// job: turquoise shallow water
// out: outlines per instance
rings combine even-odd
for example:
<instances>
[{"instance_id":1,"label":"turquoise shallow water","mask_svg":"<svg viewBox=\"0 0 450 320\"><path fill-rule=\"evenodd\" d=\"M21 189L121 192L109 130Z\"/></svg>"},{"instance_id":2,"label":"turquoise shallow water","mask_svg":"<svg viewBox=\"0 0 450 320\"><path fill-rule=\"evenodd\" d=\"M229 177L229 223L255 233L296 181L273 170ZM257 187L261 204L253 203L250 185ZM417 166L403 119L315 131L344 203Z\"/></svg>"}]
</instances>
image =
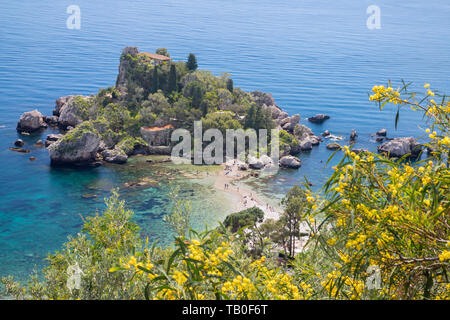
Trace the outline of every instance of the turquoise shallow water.
<instances>
[{"instance_id":1,"label":"turquoise shallow water","mask_svg":"<svg viewBox=\"0 0 450 320\"><path fill-rule=\"evenodd\" d=\"M443 91L450 92L450 41L450 4L445 0L416 1L352 0L333 1L317 0L295 1L202 0L198 1L84 1L8 1L0 0L0 171L0 276L11 274L21 277L31 271L35 265L40 268L47 253L60 247L68 235L77 233L81 225L79 214L88 215L103 207L102 200L111 188L152 172L142 168L113 166L82 170L50 168L45 149L32 148L32 154L38 160L30 163L29 156L12 152L7 149L17 137L15 125L22 112L36 108L49 115L57 97L70 94L90 94L115 83L120 52L124 46L133 45L150 52L159 47L167 47L174 59L185 59L189 52L195 52L201 68L211 70L216 74L230 72L236 85L244 89L272 92L278 104L291 114L300 113L303 119L318 112L330 114L331 119L321 125L310 125L315 134L327 129L335 134L348 136L352 128L356 129L359 135L358 146L375 150L376 146L370 139L370 134L382 128L387 128L390 136L419 135L420 116L410 112L402 112L398 130L394 131L393 110L378 111L367 99L367 93L374 84L384 83L387 79L414 81L419 89L426 81ZM136 219L143 227L143 232L154 238L168 239L167 229L161 219L167 199L167 184L162 180L158 186L120 192L122 197L137 214ZM302 156L303 166L297 171L286 171L267 181L257 181L252 184L275 200L306 176L318 187L330 170L323 165L330 154L323 145ZM198 226L205 222L212 224L220 220L227 208L211 203L214 191L207 186L180 180L185 197L193 197L196 215L193 222ZM66 9L71 4L79 4L82 14L81 30L67 30L65 22L67 18ZM381 7L381 30L366 29L366 8L374 3ZM82 199L82 194L91 193L96 185L97 199ZM30 145L47 133L26 137L26 142Z\"/></svg>"}]
</instances>

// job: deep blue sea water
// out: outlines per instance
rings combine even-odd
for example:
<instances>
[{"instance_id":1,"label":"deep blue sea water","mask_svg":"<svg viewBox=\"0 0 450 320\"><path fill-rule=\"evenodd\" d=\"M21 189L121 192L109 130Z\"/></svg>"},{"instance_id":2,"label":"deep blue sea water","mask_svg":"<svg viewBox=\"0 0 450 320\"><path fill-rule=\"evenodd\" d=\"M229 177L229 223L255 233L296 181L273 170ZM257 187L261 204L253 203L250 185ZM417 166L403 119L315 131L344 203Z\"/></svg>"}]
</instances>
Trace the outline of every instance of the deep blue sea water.
<instances>
[{"instance_id":1,"label":"deep blue sea water","mask_svg":"<svg viewBox=\"0 0 450 320\"><path fill-rule=\"evenodd\" d=\"M420 116L406 110L402 112L398 131L394 130L394 109L380 111L368 101L367 94L373 85L384 83L389 79L396 83L403 79L414 82L419 90L425 82L444 92L450 93L450 3L446 0L417 1L355 0L326 1L322 0L285 0L271 1L259 0L137 1L33 0L13 1L0 0L0 276L11 274L21 278L35 267L41 268L46 254L59 248L68 235L76 234L81 225L80 214L88 215L103 207L102 200L109 190L141 175L154 173L141 168L113 166L82 170L50 168L45 149L31 148L36 161L30 162L27 155L12 152L7 149L18 136L15 126L22 112L37 108L44 114L51 114L56 98L70 94L90 94L115 83L121 49L126 46L137 46L143 51L153 51L159 47L167 47L175 60L185 59L191 51L196 54L200 67L216 73L229 72L236 85L246 90L258 90L271 92L279 105L291 114L300 113L303 120L316 113L328 113L332 118L320 126L309 124L317 135L328 128L332 133L347 137L353 128L359 133L358 146L375 150L376 144L370 141L370 134L386 127L390 136L420 136ZM143 232L153 237L167 238L167 230L161 219L166 204L167 185L162 181L159 186L120 192L130 208L137 212L136 219L143 228ZM276 199L305 176L318 186L323 182L330 168L324 170L324 163L330 154L323 144L310 153L300 155L303 162L301 170L285 172L267 181L253 183L268 196ZM182 182L184 194L194 199L196 212L194 224L215 223L223 217L224 209L204 200L206 192L219 196L205 186ZM66 8L73 3L81 7L81 30L66 29ZM381 30L368 30L366 26L366 8L373 4L381 7ZM24 138L29 145L46 136L48 132ZM83 199L81 195L94 192L98 195L96 199Z\"/></svg>"}]
</instances>

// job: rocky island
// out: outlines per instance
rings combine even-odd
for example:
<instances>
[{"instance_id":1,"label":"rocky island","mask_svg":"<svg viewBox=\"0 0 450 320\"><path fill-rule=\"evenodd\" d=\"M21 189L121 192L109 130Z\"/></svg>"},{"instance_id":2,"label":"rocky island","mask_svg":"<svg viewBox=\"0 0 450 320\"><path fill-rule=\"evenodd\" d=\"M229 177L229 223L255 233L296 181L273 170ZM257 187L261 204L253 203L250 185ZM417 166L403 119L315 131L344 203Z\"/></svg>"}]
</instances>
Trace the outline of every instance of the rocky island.
<instances>
[{"instance_id":1,"label":"rocky island","mask_svg":"<svg viewBox=\"0 0 450 320\"><path fill-rule=\"evenodd\" d=\"M53 165L99 165L103 162L124 164L130 156L138 154L153 155L170 155L173 145L170 138L173 129L182 128L193 131L193 121L201 121L204 132L210 128L217 128L224 134L227 129L269 129L278 128L280 132L280 167L298 169L302 164L296 156L300 153L309 151L326 139L337 141L343 138L332 135L327 129L321 136L315 135L309 127L300 124L300 114L289 116L275 101L271 94L258 91L246 92L233 85L233 81L227 73L215 77L210 71L198 70L195 55L190 54L187 61L173 61L165 48L158 49L155 54L140 51L135 47L125 47L122 52L115 86L100 90L97 94L87 96L73 95L57 98L52 116L44 116L37 110L22 113L16 129L23 134L52 127L59 128L60 134L49 134L45 142ZM391 139L386 137L386 128L375 133L379 153L387 154L391 157L418 156L422 148L412 137ZM262 169L271 162L266 159L255 159L249 156L246 163L238 165L243 169ZM306 119L313 123L322 123L331 118L325 114L318 114ZM327 149L335 151L342 149L340 144L333 142L326 145ZM351 131L349 142L353 144L358 136L355 130ZM17 140L16 147L10 149L14 151L27 152ZM365 151L356 149L355 152Z\"/></svg>"}]
</instances>

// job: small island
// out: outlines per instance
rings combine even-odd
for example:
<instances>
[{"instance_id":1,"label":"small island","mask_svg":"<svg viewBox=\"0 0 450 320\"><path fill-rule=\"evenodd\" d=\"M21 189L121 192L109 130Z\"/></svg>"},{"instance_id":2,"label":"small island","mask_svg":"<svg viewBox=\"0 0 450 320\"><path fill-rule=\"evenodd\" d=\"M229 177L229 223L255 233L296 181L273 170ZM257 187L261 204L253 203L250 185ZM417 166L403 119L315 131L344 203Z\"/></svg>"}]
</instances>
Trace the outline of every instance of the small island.
<instances>
[{"instance_id":1,"label":"small island","mask_svg":"<svg viewBox=\"0 0 450 320\"><path fill-rule=\"evenodd\" d=\"M58 98L52 116L45 116L36 110L23 113L16 128L19 132L26 133L51 127L58 127L61 134L49 134L44 144L48 149L52 165L99 165L103 162L122 164L127 162L128 157L138 154L153 155L170 155L173 146L170 140L171 131L178 128L192 129L194 121L201 121L204 129L216 128L224 133L228 129L269 129L278 128L280 132L280 163L281 167L298 168L301 164L296 155L303 151L309 151L323 141L321 137L315 135L309 127L300 124L300 114L290 116L277 105L271 94L258 91L246 92L233 85L233 81L227 73L215 77L211 72L198 69L195 55L190 54L187 61L173 61L166 49L158 49L155 54L140 51L135 47L126 47L122 51L116 85L99 91L96 95L84 96L72 95ZM260 169L264 167L264 163L250 159L247 164L251 169ZM309 119L312 122L322 122L330 117L323 115L318 115Z\"/></svg>"}]
</instances>

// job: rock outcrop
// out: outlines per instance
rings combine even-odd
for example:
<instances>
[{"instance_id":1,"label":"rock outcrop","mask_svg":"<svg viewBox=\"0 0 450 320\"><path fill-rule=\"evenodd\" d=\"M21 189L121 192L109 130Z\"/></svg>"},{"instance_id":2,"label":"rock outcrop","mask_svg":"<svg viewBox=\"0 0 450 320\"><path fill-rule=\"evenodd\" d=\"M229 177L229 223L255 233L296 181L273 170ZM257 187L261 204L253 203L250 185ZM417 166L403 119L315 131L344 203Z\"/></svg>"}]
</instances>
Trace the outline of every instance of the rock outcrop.
<instances>
[{"instance_id":1,"label":"rock outcrop","mask_svg":"<svg viewBox=\"0 0 450 320\"><path fill-rule=\"evenodd\" d=\"M65 128L71 127L75 127L79 124L84 120L87 120L87 106L89 103L90 96L69 96L64 99L60 101L62 103L58 110L58 104L56 105L54 113L57 109L59 113L58 123L60 127Z\"/></svg>"},{"instance_id":2,"label":"rock outcrop","mask_svg":"<svg viewBox=\"0 0 450 320\"><path fill-rule=\"evenodd\" d=\"M330 117L328 115L324 114L318 114L312 117L308 118L308 121L315 123L322 123L326 120L330 119Z\"/></svg>"},{"instance_id":3,"label":"rock outcrop","mask_svg":"<svg viewBox=\"0 0 450 320\"><path fill-rule=\"evenodd\" d=\"M413 137L405 137L401 138L396 138L389 140L378 146L378 153L386 155L390 157L397 157L397 158L409 155L411 157L417 157L421 151L421 147L415 140Z\"/></svg>"},{"instance_id":4,"label":"rock outcrop","mask_svg":"<svg viewBox=\"0 0 450 320\"><path fill-rule=\"evenodd\" d=\"M280 121L280 125L282 128L282 129L287 131L291 133L293 133L295 127L300 121L300 115L298 114L293 115L293 116L285 118Z\"/></svg>"},{"instance_id":5,"label":"rock outcrop","mask_svg":"<svg viewBox=\"0 0 450 320\"><path fill-rule=\"evenodd\" d=\"M104 150L101 154L103 158L103 160L110 163L123 164L127 162L128 156L121 150L114 149L112 150Z\"/></svg>"},{"instance_id":6,"label":"rock outcrop","mask_svg":"<svg viewBox=\"0 0 450 320\"><path fill-rule=\"evenodd\" d=\"M130 60L126 59L126 55L136 56L139 52L137 47L125 47L122 51L122 55L120 60L118 77L117 78L116 83L116 87L120 87L125 88L127 87L127 78L128 70L130 66L129 61Z\"/></svg>"},{"instance_id":7,"label":"rock outcrop","mask_svg":"<svg viewBox=\"0 0 450 320\"><path fill-rule=\"evenodd\" d=\"M32 132L45 128L47 128L47 124L45 122L42 114L37 110L32 110L34 111L24 112L20 118L17 125L17 130L19 131L28 132Z\"/></svg>"},{"instance_id":8,"label":"rock outcrop","mask_svg":"<svg viewBox=\"0 0 450 320\"><path fill-rule=\"evenodd\" d=\"M283 156L279 161L279 165L284 168L288 168L297 169L301 167L301 161L297 157L291 156Z\"/></svg>"}]
</instances>

